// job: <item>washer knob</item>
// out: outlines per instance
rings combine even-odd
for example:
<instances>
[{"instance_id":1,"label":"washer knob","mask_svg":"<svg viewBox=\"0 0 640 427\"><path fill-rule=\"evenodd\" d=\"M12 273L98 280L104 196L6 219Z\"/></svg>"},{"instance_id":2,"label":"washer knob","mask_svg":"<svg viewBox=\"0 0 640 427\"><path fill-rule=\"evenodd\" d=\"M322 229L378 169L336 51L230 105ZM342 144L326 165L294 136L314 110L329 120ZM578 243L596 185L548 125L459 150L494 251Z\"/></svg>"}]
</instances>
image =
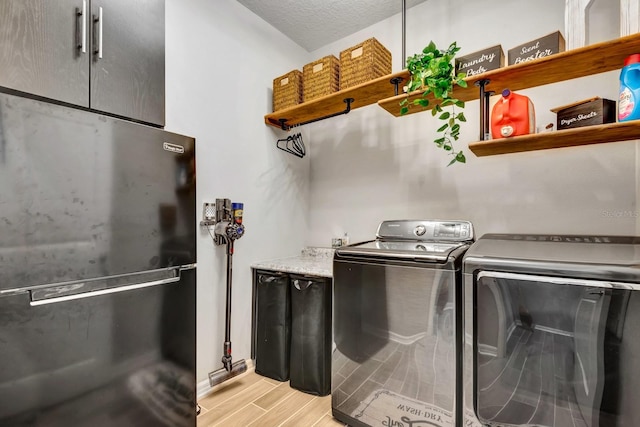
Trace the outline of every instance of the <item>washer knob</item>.
<instances>
[{"instance_id":1,"label":"washer knob","mask_svg":"<svg viewBox=\"0 0 640 427\"><path fill-rule=\"evenodd\" d=\"M423 236L426 232L426 227L423 225L419 225L415 227L414 233L418 236Z\"/></svg>"}]
</instances>

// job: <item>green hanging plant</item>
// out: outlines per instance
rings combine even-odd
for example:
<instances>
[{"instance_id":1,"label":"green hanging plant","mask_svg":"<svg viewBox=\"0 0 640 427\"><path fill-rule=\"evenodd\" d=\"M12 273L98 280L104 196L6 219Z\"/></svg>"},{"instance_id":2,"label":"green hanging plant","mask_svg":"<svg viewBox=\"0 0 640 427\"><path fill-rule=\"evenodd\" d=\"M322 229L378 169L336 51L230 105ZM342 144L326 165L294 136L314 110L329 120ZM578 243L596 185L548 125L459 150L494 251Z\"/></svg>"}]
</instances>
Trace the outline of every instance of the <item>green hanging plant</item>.
<instances>
[{"instance_id":1,"label":"green hanging plant","mask_svg":"<svg viewBox=\"0 0 640 427\"><path fill-rule=\"evenodd\" d=\"M437 131L441 136L433 141L438 147L443 149L453 156L448 166L457 162L465 163L466 159L463 152L454 150L453 141L459 140L460 122L466 122L466 118L462 112L455 113L455 107L464 108L465 104L453 96L454 85L467 88L467 83L463 80L466 74L462 73L456 75L453 60L456 54L460 49L454 41L447 50L439 50L432 40L420 53L407 58L407 68L411 75L409 83L404 87L407 97L400 103L401 109L400 114L405 116L413 106L428 107L432 101L431 111L432 116L436 116L445 123ZM418 90L423 90L421 97L410 101L409 94ZM453 111L443 111L447 107L451 107ZM433 99L428 100L430 94Z\"/></svg>"}]
</instances>

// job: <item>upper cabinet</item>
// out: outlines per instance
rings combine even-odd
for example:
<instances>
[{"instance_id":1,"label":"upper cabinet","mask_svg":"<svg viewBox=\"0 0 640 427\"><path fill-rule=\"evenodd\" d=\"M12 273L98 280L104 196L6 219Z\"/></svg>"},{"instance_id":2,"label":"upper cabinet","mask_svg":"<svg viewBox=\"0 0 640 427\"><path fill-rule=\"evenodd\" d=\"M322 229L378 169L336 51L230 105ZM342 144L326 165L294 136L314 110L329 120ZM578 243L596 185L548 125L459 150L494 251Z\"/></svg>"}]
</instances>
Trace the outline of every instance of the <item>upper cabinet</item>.
<instances>
[{"instance_id":1,"label":"upper cabinet","mask_svg":"<svg viewBox=\"0 0 640 427\"><path fill-rule=\"evenodd\" d=\"M88 20L76 14L76 7L82 13L82 0L2 0L0 4L0 69L0 85L10 88L86 107L89 107L89 53L84 54L75 46L80 42L82 33L88 24ZM90 49L85 38L84 44L87 53Z\"/></svg>"},{"instance_id":2,"label":"upper cabinet","mask_svg":"<svg viewBox=\"0 0 640 427\"><path fill-rule=\"evenodd\" d=\"M160 126L164 125L165 70L164 55L164 0L1 0L0 6L0 86Z\"/></svg>"},{"instance_id":3,"label":"upper cabinet","mask_svg":"<svg viewBox=\"0 0 640 427\"><path fill-rule=\"evenodd\" d=\"M164 125L165 75L165 28L164 24L165 16L164 0L91 0L92 39L91 80L90 104L93 109L132 118L146 122Z\"/></svg>"}]
</instances>

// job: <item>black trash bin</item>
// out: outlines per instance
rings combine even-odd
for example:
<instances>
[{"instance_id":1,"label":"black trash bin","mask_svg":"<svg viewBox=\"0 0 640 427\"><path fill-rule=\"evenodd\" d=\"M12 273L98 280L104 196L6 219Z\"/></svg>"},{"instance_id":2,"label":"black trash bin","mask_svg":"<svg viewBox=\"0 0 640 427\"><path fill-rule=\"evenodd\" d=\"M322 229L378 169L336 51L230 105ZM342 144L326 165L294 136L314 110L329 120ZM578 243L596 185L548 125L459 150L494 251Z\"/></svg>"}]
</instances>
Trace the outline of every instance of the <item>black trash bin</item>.
<instances>
[{"instance_id":1,"label":"black trash bin","mask_svg":"<svg viewBox=\"0 0 640 427\"><path fill-rule=\"evenodd\" d=\"M255 366L256 373L280 381L289 381L290 365L289 353L291 334L291 310L289 276L285 273L258 271L256 275L256 289L257 293L256 302L257 308Z\"/></svg>"},{"instance_id":2,"label":"black trash bin","mask_svg":"<svg viewBox=\"0 0 640 427\"><path fill-rule=\"evenodd\" d=\"M331 307L331 280L327 278L291 275L291 302L292 310L291 333L290 374L290 386L304 392L322 396L330 394L331 390L331 354L332 338Z\"/></svg>"}]
</instances>

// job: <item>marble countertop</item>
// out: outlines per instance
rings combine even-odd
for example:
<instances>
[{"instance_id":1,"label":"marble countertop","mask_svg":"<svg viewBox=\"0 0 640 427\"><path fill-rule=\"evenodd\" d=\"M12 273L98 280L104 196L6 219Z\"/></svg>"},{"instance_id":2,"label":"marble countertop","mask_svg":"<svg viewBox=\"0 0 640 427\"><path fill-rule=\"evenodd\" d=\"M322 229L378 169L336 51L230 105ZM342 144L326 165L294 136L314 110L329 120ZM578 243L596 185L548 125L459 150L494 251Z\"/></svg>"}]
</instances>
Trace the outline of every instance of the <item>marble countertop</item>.
<instances>
[{"instance_id":1,"label":"marble countertop","mask_svg":"<svg viewBox=\"0 0 640 427\"><path fill-rule=\"evenodd\" d=\"M313 247L303 249L299 256L271 260L254 263L251 266L252 268L301 274L332 278L334 248L319 248Z\"/></svg>"}]
</instances>

